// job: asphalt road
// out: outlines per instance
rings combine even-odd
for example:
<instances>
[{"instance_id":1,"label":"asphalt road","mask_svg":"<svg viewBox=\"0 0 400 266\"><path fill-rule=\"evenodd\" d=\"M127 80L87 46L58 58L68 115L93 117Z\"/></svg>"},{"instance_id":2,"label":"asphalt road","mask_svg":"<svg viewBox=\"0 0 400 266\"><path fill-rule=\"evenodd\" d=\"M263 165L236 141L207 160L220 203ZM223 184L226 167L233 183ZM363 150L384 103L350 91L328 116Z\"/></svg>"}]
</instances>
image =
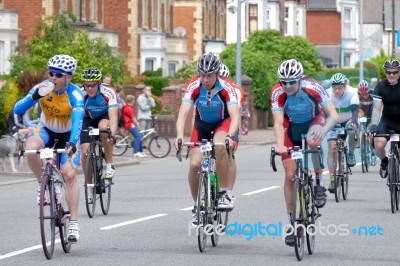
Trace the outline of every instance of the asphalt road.
<instances>
[{"instance_id":1,"label":"asphalt road","mask_svg":"<svg viewBox=\"0 0 400 266\"><path fill-rule=\"evenodd\" d=\"M94 219L88 218L82 196L80 201L79 218L81 237L78 244L73 245L70 254L63 253L61 245L57 244L51 263L58 265L225 265L297 265L294 248L287 247L279 234L279 227L286 224L287 220L283 196L283 169L278 159L278 173L273 173L268 164L270 146L255 146L241 146L237 156L238 176L235 189L236 205L228 220L231 225L230 235L221 236L217 248L212 247L209 238L204 254L199 252L195 232L189 229L192 202L187 182L188 161L178 162L174 157L158 160L148 160L140 164L118 168L112 193L112 200L109 215L103 216L98 204ZM360 166L356 166L351 177L348 200L336 203L332 194L329 195L327 204L321 211L322 217L317 220L318 230L314 255L304 254L303 263L314 265L400 265L399 243L400 233L397 227L400 223L400 212L391 214L389 192L385 182L377 174L378 166L372 167L371 172L363 174ZM43 265L46 261L40 243L39 212L36 202L36 182L25 182L23 183L0 186L0 265ZM268 235L250 234L255 224L260 224L269 227ZM324 180L327 185L328 177L324 174ZM79 182L83 184L82 175Z\"/></svg>"}]
</instances>

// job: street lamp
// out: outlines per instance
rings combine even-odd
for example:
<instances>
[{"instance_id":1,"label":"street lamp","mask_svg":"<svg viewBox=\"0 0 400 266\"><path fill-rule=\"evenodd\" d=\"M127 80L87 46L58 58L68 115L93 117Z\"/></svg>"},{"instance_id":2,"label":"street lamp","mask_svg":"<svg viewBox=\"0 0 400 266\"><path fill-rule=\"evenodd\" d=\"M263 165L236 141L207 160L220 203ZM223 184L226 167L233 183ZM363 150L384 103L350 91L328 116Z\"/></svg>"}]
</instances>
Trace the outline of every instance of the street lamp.
<instances>
[{"instance_id":1,"label":"street lamp","mask_svg":"<svg viewBox=\"0 0 400 266\"><path fill-rule=\"evenodd\" d=\"M232 6L228 7L228 11L234 15L236 11L237 13L237 33L236 52L236 79L235 83L239 86L241 87L242 84L241 79L242 74L241 73L241 0L237 0L237 6Z\"/></svg>"}]
</instances>

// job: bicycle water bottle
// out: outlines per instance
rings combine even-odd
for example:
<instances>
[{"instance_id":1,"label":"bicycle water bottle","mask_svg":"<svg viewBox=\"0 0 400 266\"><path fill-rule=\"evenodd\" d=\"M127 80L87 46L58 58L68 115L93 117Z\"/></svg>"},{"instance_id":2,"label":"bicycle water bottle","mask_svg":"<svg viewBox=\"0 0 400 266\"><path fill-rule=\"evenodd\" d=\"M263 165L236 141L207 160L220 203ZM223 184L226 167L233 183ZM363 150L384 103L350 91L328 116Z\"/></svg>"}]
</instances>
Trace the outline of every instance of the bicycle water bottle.
<instances>
[{"instance_id":1,"label":"bicycle water bottle","mask_svg":"<svg viewBox=\"0 0 400 266\"><path fill-rule=\"evenodd\" d=\"M213 186L215 186L216 182L216 174L213 172L211 172L210 175L210 184Z\"/></svg>"}]
</instances>

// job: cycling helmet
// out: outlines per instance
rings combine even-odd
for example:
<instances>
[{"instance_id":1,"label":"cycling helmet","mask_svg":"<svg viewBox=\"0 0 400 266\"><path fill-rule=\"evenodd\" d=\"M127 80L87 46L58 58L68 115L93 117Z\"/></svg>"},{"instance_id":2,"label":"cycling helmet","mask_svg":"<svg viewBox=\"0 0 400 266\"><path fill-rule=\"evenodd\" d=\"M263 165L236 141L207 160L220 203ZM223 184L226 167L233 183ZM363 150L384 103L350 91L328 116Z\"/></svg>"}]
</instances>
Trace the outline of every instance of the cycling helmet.
<instances>
[{"instance_id":1,"label":"cycling helmet","mask_svg":"<svg viewBox=\"0 0 400 266\"><path fill-rule=\"evenodd\" d=\"M65 73L69 75L73 75L77 67L77 63L76 59L68 55L62 54L60 55L56 55L50 58L48 62L48 69L50 72L59 73Z\"/></svg>"},{"instance_id":2,"label":"cycling helmet","mask_svg":"<svg viewBox=\"0 0 400 266\"><path fill-rule=\"evenodd\" d=\"M208 52L203 55L199 60L197 65L199 73L205 74L214 73L218 73L220 69L221 65L221 61L218 54L213 52Z\"/></svg>"},{"instance_id":3,"label":"cycling helmet","mask_svg":"<svg viewBox=\"0 0 400 266\"><path fill-rule=\"evenodd\" d=\"M400 62L398 60L394 59L389 59L391 60L388 60L385 62L383 67L385 68L383 69L391 68L395 68L400 69Z\"/></svg>"},{"instance_id":4,"label":"cycling helmet","mask_svg":"<svg viewBox=\"0 0 400 266\"><path fill-rule=\"evenodd\" d=\"M346 84L348 79L347 78L344 74L340 73L338 73L334 74L331 78L331 80L330 80L332 85Z\"/></svg>"},{"instance_id":5,"label":"cycling helmet","mask_svg":"<svg viewBox=\"0 0 400 266\"><path fill-rule=\"evenodd\" d=\"M298 79L302 77L303 73L303 67L301 63L295 59L291 59L283 62L280 66L277 71L277 75L280 80Z\"/></svg>"},{"instance_id":6,"label":"cycling helmet","mask_svg":"<svg viewBox=\"0 0 400 266\"><path fill-rule=\"evenodd\" d=\"M358 92L363 95L367 94L369 91L369 83L367 81L363 80L359 83L358 88Z\"/></svg>"},{"instance_id":7,"label":"cycling helmet","mask_svg":"<svg viewBox=\"0 0 400 266\"><path fill-rule=\"evenodd\" d=\"M220 67L219 75L227 78L228 76L229 78L230 73L228 68L225 64L221 64L221 69Z\"/></svg>"},{"instance_id":8,"label":"cycling helmet","mask_svg":"<svg viewBox=\"0 0 400 266\"><path fill-rule=\"evenodd\" d=\"M82 74L82 80L85 81L100 81L102 77L101 71L96 68L92 67L88 67L90 68L85 69Z\"/></svg>"}]
</instances>

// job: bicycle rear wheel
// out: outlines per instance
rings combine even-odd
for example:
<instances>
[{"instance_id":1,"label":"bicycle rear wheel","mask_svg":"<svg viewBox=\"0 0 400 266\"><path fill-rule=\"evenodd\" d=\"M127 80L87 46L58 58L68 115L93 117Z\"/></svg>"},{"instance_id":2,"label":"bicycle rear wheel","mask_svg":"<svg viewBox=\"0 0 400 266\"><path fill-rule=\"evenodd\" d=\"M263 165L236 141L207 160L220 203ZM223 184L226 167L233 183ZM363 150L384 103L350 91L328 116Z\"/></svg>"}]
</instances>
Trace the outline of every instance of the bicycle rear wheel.
<instances>
[{"instance_id":1,"label":"bicycle rear wheel","mask_svg":"<svg viewBox=\"0 0 400 266\"><path fill-rule=\"evenodd\" d=\"M314 190L312 182L309 185L309 191L306 196L307 200L306 205L308 220L306 234L307 246L308 252L311 256L314 253L315 241L316 228L315 223L316 215L316 209L314 201Z\"/></svg>"},{"instance_id":2,"label":"bicycle rear wheel","mask_svg":"<svg viewBox=\"0 0 400 266\"><path fill-rule=\"evenodd\" d=\"M368 146L366 135L364 132L361 136L361 153L362 171L363 173L368 172L368 151L367 144Z\"/></svg>"},{"instance_id":3,"label":"bicycle rear wheel","mask_svg":"<svg viewBox=\"0 0 400 266\"><path fill-rule=\"evenodd\" d=\"M45 175L42 179L41 189L40 196L40 220L41 238L43 250L45 255L47 259L51 259L54 251L55 241L55 212L54 187L51 186L50 183L51 182L49 177Z\"/></svg>"},{"instance_id":4,"label":"bicycle rear wheel","mask_svg":"<svg viewBox=\"0 0 400 266\"><path fill-rule=\"evenodd\" d=\"M148 145L148 148L151 155L156 158L163 158L167 156L170 153L171 149L171 144L168 138L164 138L166 137L155 135L150 141Z\"/></svg>"},{"instance_id":5,"label":"bicycle rear wheel","mask_svg":"<svg viewBox=\"0 0 400 266\"><path fill-rule=\"evenodd\" d=\"M128 138L125 138L124 136L117 134L115 135L116 141L116 142L113 146L113 155L116 156L120 156L124 154L127 150L128 149L128 145L130 145L128 142Z\"/></svg>"},{"instance_id":6,"label":"bicycle rear wheel","mask_svg":"<svg viewBox=\"0 0 400 266\"><path fill-rule=\"evenodd\" d=\"M92 154L93 153L89 151L87 155L86 156L86 164L84 174L85 178L85 182L84 186L85 190L85 204L88 216L91 218L94 216L96 204L96 197L97 199L96 191L98 175L96 163L96 153ZM90 177L92 177L92 185L90 182ZM90 201L89 197L91 193L92 198Z\"/></svg>"},{"instance_id":7,"label":"bicycle rear wheel","mask_svg":"<svg viewBox=\"0 0 400 266\"><path fill-rule=\"evenodd\" d=\"M198 245L200 252L204 252L206 243L207 236L204 231L205 226L208 224L207 213L208 191L208 178L207 174L202 172L200 174L198 190L197 201L197 218L198 224L197 229Z\"/></svg>"},{"instance_id":8,"label":"bicycle rear wheel","mask_svg":"<svg viewBox=\"0 0 400 266\"><path fill-rule=\"evenodd\" d=\"M343 159L343 175L341 179L341 183L343 200L347 200L348 194L349 176L349 169L347 160L347 156L344 156Z\"/></svg>"},{"instance_id":9,"label":"bicycle rear wheel","mask_svg":"<svg viewBox=\"0 0 400 266\"><path fill-rule=\"evenodd\" d=\"M70 251L71 246L71 242L68 241L68 236L69 224L70 218L69 211L65 210L63 206L68 206L65 204L63 204L58 206L58 216L60 219L60 223L59 228L61 244L63 249L65 253L69 253Z\"/></svg>"},{"instance_id":10,"label":"bicycle rear wheel","mask_svg":"<svg viewBox=\"0 0 400 266\"><path fill-rule=\"evenodd\" d=\"M100 198L101 208L104 215L107 215L109 211L111 199L111 192L112 180L110 179L102 179L100 182L100 184L102 192L100 195Z\"/></svg>"},{"instance_id":11,"label":"bicycle rear wheel","mask_svg":"<svg viewBox=\"0 0 400 266\"><path fill-rule=\"evenodd\" d=\"M304 197L304 187L300 184L300 180L296 178L294 182L293 195L293 222L292 224L294 232L294 247L296 256L299 262L302 260L304 252L305 237L306 231L305 233L304 219L306 215L304 211L305 206Z\"/></svg>"}]
</instances>

